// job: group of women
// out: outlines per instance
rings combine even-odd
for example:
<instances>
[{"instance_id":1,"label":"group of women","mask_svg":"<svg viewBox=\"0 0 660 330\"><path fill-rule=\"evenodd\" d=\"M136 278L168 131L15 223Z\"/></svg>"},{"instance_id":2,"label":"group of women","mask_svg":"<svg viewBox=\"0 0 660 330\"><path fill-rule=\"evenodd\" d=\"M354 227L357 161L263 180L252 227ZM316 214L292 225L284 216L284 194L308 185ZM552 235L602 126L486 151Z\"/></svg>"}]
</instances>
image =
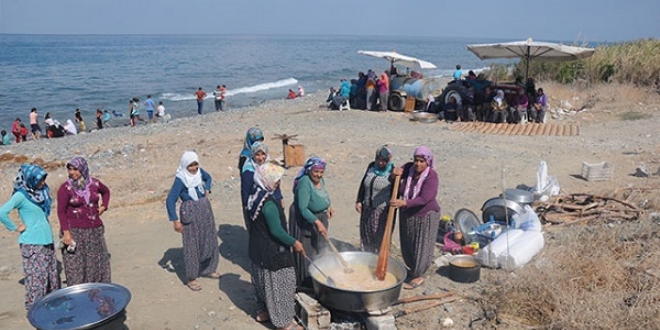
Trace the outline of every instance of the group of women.
<instances>
[{"instance_id":1,"label":"group of women","mask_svg":"<svg viewBox=\"0 0 660 330\"><path fill-rule=\"evenodd\" d=\"M294 296L296 288L313 286L307 270L310 262L324 251L330 222L334 214L323 176L327 163L319 157L310 157L293 181L293 198L287 222L284 199L280 187L285 169L270 160L261 129L251 128L247 133L239 161L241 172L241 197L245 224L248 231L248 254L251 261L251 275L259 306L257 321L269 321L279 329L294 329ZM374 161L369 164L359 186L355 208L360 215L360 237L362 249L377 253L384 235L388 207L399 208L400 241L403 258L410 271L406 287L413 288L422 284L433 255L433 247L440 220L440 208L437 202L438 176L433 169L433 156L429 148L421 146L414 150L414 161L397 168L392 161L392 152L388 146L381 146L376 151ZM76 156L67 163L68 179L62 184L57 193L62 255L68 285L92 282L110 282L110 255L105 244L103 223L100 218L109 205L110 191L101 181L90 176L87 161ZM54 239L48 220L52 201L46 180L47 174L40 166L25 164L19 170L12 198L0 208L0 220L9 231L18 232L25 276L25 306L29 309L34 302L59 286ZM182 156L166 201L167 213L175 231L182 234L186 284L193 291L202 290L198 277L220 278L217 270L219 258L214 215L209 198L212 185L212 176L201 167L198 154L187 150ZM17 208L23 224L16 226L7 215ZM397 178L401 179L399 192L392 192L392 186ZM180 199L181 203L177 213L176 204Z\"/></svg>"},{"instance_id":2,"label":"group of women","mask_svg":"<svg viewBox=\"0 0 660 330\"><path fill-rule=\"evenodd\" d=\"M30 309L33 304L48 293L61 287L57 267L56 248L61 250L67 286L93 282L111 282L110 256L104 239L104 226L100 216L107 210L110 199L110 190L99 180L90 176L87 161L81 157L75 157L67 163L68 178L59 188L57 194L57 211L60 227L61 244L55 245L52 231L48 218L51 212L52 200L49 187L46 183L47 172L38 165L28 164L21 165L14 183L12 197L0 209L0 221L9 231L18 233L25 287L25 308ZM18 226L9 218L9 214L13 209L17 209L21 222Z\"/></svg>"}]
</instances>

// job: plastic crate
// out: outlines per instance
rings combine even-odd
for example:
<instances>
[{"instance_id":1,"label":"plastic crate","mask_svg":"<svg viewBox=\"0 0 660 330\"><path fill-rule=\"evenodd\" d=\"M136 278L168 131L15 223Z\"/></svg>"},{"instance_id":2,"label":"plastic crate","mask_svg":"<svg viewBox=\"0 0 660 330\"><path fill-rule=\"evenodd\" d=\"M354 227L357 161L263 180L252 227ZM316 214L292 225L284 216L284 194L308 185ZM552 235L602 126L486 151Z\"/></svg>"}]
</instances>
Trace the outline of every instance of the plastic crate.
<instances>
[{"instance_id":1,"label":"plastic crate","mask_svg":"<svg viewBox=\"0 0 660 330\"><path fill-rule=\"evenodd\" d=\"M588 181L606 181L612 179L614 170L614 165L604 161L599 163L590 163L582 162L582 172L581 176Z\"/></svg>"}]
</instances>

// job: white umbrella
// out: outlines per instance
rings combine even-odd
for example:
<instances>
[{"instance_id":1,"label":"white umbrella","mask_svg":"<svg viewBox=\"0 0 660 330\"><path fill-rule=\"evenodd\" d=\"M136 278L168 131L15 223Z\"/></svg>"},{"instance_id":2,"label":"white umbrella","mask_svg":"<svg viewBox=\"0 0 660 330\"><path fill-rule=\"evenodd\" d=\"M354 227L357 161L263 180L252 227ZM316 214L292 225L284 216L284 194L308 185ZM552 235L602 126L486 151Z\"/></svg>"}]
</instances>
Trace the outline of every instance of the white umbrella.
<instances>
[{"instance_id":1,"label":"white umbrella","mask_svg":"<svg viewBox=\"0 0 660 330\"><path fill-rule=\"evenodd\" d=\"M417 58L404 55L394 52L367 51L360 50L358 53L374 57L383 58L387 60L392 64L402 65L408 68L427 69L433 69L437 68L434 64Z\"/></svg>"},{"instance_id":2,"label":"white umbrella","mask_svg":"<svg viewBox=\"0 0 660 330\"><path fill-rule=\"evenodd\" d=\"M593 55L595 49L589 48L570 46L555 43L541 42L535 42L530 38L525 41L503 43L483 44L467 45L468 49L481 59L516 58L521 58L526 60L526 76L528 76L529 66L529 61L534 58L546 60L573 60L585 58Z\"/></svg>"}]
</instances>

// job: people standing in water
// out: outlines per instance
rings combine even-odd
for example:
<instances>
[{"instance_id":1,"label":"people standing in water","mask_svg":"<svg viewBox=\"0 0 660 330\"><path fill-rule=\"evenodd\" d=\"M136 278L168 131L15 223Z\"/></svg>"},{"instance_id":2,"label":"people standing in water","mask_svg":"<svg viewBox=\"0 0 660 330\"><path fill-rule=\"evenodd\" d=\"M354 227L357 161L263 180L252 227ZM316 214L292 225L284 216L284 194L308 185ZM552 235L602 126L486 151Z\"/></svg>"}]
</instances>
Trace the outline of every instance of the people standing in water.
<instances>
[{"instance_id":1,"label":"people standing in water","mask_svg":"<svg viewBox=\"0 0 660 330\"><path fill-rule=\"evenodd\" d=\"M204 104L204 100L207 95L206 92L203 91L202 87L199 87L197 91L194 94L196 97L198 109L197 108L198 115L201 115L203 111Z\"/></svg>"},{"instance_id":2,"label":"people standing in water","mask_svg":"<svg viewBox=\"0 0 660 330\"><path fill-rule=\"evenodd\" d=\"M14 183L12 196L5 204L0 207L0 221L8 230L19 234L18 241L22 258L22 266L24 274L25 301L24 306L28 311L34 303L52 291L59 289L60 285L58 274L52 230L48 218L50 214L52 202L49 186L45 183L47 173L39 165L23 164L20 168ZM9 217L9 213L16 209L22 223L17 226Z\"/></svg>"},{"instance_id":3,"label":"people standing in water","mask_svg":"<svg viewBox=\"0 0 660 330\"><path fill-rule=\"evenodd\" d=\"M74 114L74 117L76 121L80 126L80 130L81 132L85 132L86 130L86 126L80 109L78 108L77 108Z\"/></svg>"},{"instance_id":4,"label":"people standing in water","mask_svg":"<svg viewBox=\"0 0 660 330\"><path fill-rule=\"evenodd\" d=\"M289 233L303 244L305 250L313 261L324 250L327 245L323 236L327 235L327 229L334 212L332 208L329 195L325 188L323 177L327 162L318 157L311 157L307 161L294 180L293 188L294 196L294 202L290 208ZM294 259L298 286L312 288L312 282L308 272L309 263L302 255L297 255Z\"/></svg>"},{"instance_id":5,"label":"people standing in water","mask_svg":"<svg viewBox=\"0 0 660 330\"><path fill-rule=\"evenodd\" d=\"M291 249L301 256L305 255L303 244L287 233L285 213L275 195L285 170L281 167L272 163L265 163L256 167L254 173L254 188L249 197L248 209L250 225L248 226L249 240L248 254L251 261L251 279L256 291L257 302L259 307L256 320L262 322L269 320L278 329L297 329L296 322L292 323L295 312L295 303L294 298L296 287L296 276L293 257Z\"/></svg>"},{"instance_id":6,"label":"people standing in water","mask_svg":"<svg viewBox=\"0 0 660 330\"><path fill-rule=\"evenodd\" d=\"M57 210L62 236L62 256L67 286L85 283L99 282L110 283L111 279L110 254L104 237L105 227L100 217L108 208L110 197L110 189L97 178L91 177L87 161L81 157L74 157L67 163L68 179L58 188L57 199L58 203Z\"/></svg>"},{"instance_id":7,"label":"people standing in water","mask_svg":"<svg viewBox=\"0 0 660 330\"><path fill-rule=\"evenodd\" d=\"M378 253L385 232L385 228L389 206L392 194L392 186L394 178L392 172L394 165L391 160L393 155L387 145L383 145L376 150L375 159L369 164L360 184L355 206L356 211L360 214L360 237L361 247L363 251Z\"/></svg>"},{"instance_id":8,"label":"people standing in water","mask_svg":"<svg viewBox=\"0 0 660 330\"><path fill-rule=\"evenodd\" d=\"M429 269L433 256L436 239L440 221L440 207L436 199L439 183L438 175L433 168L434 160L431 150L425 146L418 146L413 153L414 161L407 163L401 168L397 168L392 171L396 175L402 175L397 199L391 201L391 205L399 209L399 225L401 252L405 263L409 269L407 282L404 286L405 289L412 289L418 287L424 283L424 274Z\"/></svg>"},{"instance_id":9,"label":"people standing in water","mask_svg":"<svg viewBox=\"0 0 660 330\"><path fill-rule=\"evenodd\" d=\"M215 221L212 208L208 196L211 192L212 179L209 173L200 167L198 155L192 151L185 151L182 156L173 184L166 200L167 211L169 219L173 224L174 230L182 235L186 282L187 287L194 291L198 291L203 288L197 280L199 276L217 279L221 276L217 271L219 257ZM176 212L176 202L180 199L179 217Z\"/></svg>"}]
</instances>

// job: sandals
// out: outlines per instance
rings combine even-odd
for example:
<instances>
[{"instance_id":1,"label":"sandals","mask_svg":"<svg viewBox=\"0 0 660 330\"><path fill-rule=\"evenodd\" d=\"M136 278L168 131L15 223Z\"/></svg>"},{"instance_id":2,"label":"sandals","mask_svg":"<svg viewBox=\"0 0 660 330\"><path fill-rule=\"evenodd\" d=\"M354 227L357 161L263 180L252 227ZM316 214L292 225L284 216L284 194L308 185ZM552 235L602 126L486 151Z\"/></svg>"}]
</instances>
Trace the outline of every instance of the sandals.
<instances>
[{"instance_id":1,"label":"sandals","mask_svg":"<svg viewBox=\"0 0 660 330\"><path fill-rule=\"evenodd\" d=\"M412 279L410 282L404 284L403 288L407 290L411 290L419 287L425 283L425 279L421 277L417 277L419 278Z\"/></svg>"},{"instance_id":2,"label":"sandals","mask_svg":"<svg viewBox=\"0 0 660 330\"><path fill-rule=\"evenodd\" d=\"M198 291L202 290L202 286L196 281L192 281L188 283L186 285L190 290L194 291Z\"/></svg>"},{"instance_id":3,"label":"sandals","mask_svg":"<svg viewBox=\"0 0 660 330\"><path fill-rule=\"evenodd\" d=\"M216 272L210 274L205 276L206 277L213 279L219 279L221 276L221 274Z\"/></svg>"}]
</instances>

